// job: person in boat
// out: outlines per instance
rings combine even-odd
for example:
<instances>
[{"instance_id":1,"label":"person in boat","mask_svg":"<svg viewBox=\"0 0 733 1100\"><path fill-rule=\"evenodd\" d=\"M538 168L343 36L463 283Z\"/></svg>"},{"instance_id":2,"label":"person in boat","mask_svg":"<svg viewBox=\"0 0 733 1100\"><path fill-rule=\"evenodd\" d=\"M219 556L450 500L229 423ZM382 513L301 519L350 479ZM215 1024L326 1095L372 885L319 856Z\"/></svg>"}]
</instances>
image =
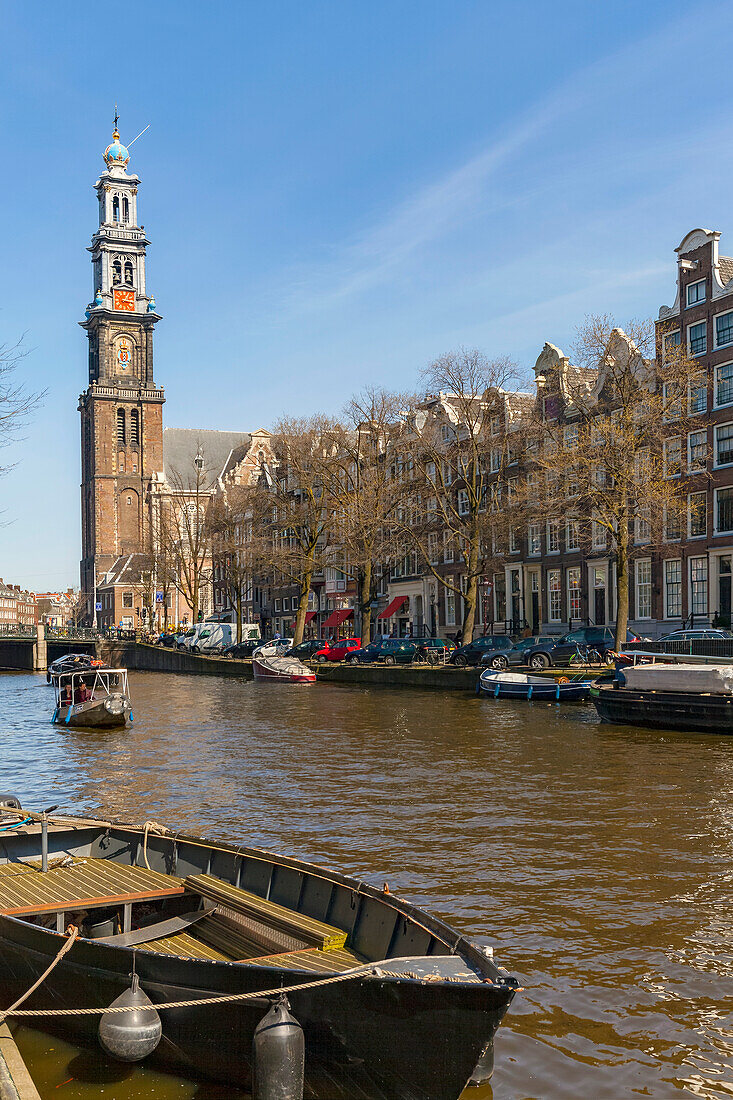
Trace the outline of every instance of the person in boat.
<instances>
[{"instance_id":1,"label":"person in boat","mask_svg":"<svg viewBox=\"0 0 733 1100\"><path fill-rule=\"evenodd\" d=\"M62 687L60 695L60 706L67 707L72 704L72 692L70 683L65 683Z\"/></svg>"},{"instance_id":2,"label":"person in boat","mask_svg":"<svg viewBox=\"0 0 733 1100\"><path fill-rule=\"evenodd\" d=\"M75 704L83 703L87 701L91 698L91 692L84 680L80 680L74 692L74 700Z\"/></svg>"}]
</instances>

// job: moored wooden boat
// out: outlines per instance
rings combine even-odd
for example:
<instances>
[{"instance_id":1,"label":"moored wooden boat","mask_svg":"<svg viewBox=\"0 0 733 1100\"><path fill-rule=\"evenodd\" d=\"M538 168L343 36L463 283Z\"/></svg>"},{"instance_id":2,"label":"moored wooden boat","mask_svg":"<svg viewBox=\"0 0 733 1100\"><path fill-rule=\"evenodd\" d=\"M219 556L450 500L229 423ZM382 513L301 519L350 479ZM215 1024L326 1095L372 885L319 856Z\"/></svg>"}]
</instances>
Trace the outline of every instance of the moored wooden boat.
<instances>
[{"instance_id":1,"label":"moored wooden boat","mask_svg":"<svg viewBox=\"0 0 733 1100\"><path fill-rule=\"evenodd\" d=\"M654 728L733 734L733 667L729 664L668 662L665 655L649 655L642 658L645 662L618 669L616 682L608 687L597 686L592 691L591 698L600 717L610 722Z\"/></svg>"},{"instance_id":2,"label":"moored wooden boat","mask_svg":"<svg viewBox=\"0 0 733 1100\"><path fill-rule=\"evenodd\" d=\"M126 669L119 669L92 667L82 668L76 671L53 673L51 679L55 693L55 707L52 720L55 724L86 728L117 728L124 727L133 720L132 706L130 701Z\"/></svg>"},{"instance_id":3,"label":"moored wooden boat","mask_svg":"<svg viewBox=\"0 0 733 1100\"><path fill-rule=\"evenodd\" d=\"M29 1008L47 1013L32 1022L62 1032L77 1041L95 1041L100 1015L53 1015L53 1010L106 1007L129 987L133 968L149 1000L159 1005L249 993L257 999L160 1009L163 1037L151 1059L174 1070L250 1088L253 1031L275 997L263 993L286 988L292 1012L305 1033L305 1095L316 1100L361 1096L362 1100L456 1100L478 1065L490 1065L492 1039L518 985L489 955L439 920L399 898L327 869L251 848L112 821L57 816L50 819L44 872L42 829L35 814L0 809L5 816L0 879L0 1002L5 1007L27 990L59 954L69 922L78 924L82 933L16 1015ZM325 978L338 978L333 984L304 987ZM26 823L8 827L11 814Z\"/></svg>"},{"instance_id":4,"label":"moored wooden boat","mask_svg":"<svg viewBox=\"0 0 733 1100\"><path fill-rule=\"evenodd\" d=\"M316 674L297 658L289 657L254 655L253 660L253 671L254 679L266 681L286 683L316 683Z\"/></svg>"},{"instance_id":5,"label":"moored wooden boat","mask_svg":"<svg viewBox=\"0 0 733 1100\"><path fill-rule=\"evenodd\" d=\"M481 674L479 680L480 691L495 698L506 698L566 702L586 700L588 697L592 681L587 679L562 682L540 676L515 672L496 672L486 668Z\"/></svg>"}]
</instances>

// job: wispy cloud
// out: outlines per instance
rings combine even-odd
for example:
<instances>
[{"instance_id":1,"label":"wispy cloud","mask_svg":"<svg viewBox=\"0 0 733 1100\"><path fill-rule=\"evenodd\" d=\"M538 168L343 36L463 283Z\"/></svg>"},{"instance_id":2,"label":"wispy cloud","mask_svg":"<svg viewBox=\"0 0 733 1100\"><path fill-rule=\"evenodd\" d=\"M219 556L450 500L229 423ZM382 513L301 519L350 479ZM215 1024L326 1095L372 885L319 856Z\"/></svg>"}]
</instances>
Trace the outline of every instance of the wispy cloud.
<instances>
[{"instance_id":1,"label":"wispy cloud","mask_svg":"<svg viewBox=\"0 0 733 1100\"><path fill-rule=\"evenodd\" d=\"M624 95L642 94L657 70L669 67L670 50L684 40L690 49L694 40L706 35L710 18L720 18L720 8L696 9L694 21L690 16L665 25L644 39L628 44L563 79L554 91L535 103L515 119L492 145L398 204L388 215L351 239L334 246L331 259L293 275L279 303L280 316L284 318L332 309L395 277L429 245L471 217L480 204L484 215L488 186L537 140L548 134L556 123L570 120L574 113L593 106L595 99L609 96L610 87L622 88ZM517 202L517 195L507 193L495 204L500 207ZM543 187L535 182L529 187L536 195Z\"/></svg>"}]
</instances>

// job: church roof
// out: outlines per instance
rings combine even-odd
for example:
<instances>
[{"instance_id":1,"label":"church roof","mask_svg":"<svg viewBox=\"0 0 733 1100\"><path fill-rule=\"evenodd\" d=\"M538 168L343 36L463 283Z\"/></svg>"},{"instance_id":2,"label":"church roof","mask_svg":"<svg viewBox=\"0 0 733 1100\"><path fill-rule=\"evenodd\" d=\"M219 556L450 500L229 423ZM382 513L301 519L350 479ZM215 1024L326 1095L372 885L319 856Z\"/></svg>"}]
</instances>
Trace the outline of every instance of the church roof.
<instances>
[{"instance_id":1,"label":"church roof","mask_svg":"<svg viewBox=\"0 0 733 1100\"><path fill-rule=\"evenodd\" d=\"M203 460L203 488L212 487L227 465L233 450L250 447L251 433L202 429L166 428L163 433L164 474L167 482L174 488L194 488L196 483L195 459L200 454Z\"/></svg>"}]
</instances>

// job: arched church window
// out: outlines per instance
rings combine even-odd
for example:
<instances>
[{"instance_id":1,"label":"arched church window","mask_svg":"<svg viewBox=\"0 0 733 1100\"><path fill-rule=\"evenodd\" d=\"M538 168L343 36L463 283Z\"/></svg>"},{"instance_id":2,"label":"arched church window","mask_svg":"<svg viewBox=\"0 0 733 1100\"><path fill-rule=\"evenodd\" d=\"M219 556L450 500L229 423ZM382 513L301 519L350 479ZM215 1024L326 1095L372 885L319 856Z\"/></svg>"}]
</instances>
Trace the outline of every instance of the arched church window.
<instances>
[{"instance_id":1,"label":"arched church window","mask_svg":"<svg viewBox=\"0 0 733 1100\"><path fill-rule=\"evenodd\" d=\"M133 265L131 260L126 260L124 265L124 269L125 283L131 286L133 285Z\"/></svg>"},{"instance_id":2,"label":"arched church window","mask_svg":"<svg viewBox=\"0 0 733 1100\"><path fill-rule=\"evenodd\" d=\"M117 414L117 443L124 446L126 442L125 419L125 413L123 409L118 409Z\"/></svg>"},{"instance_id":3,"label":"arched church window","mask_svg":"<svg viewBox=\"0 0 733 1100\"><path fill-rule=\"evenodd\" d=\"M121 284L122 280L122 265L121 260L118 258L113 261L112 269L113 273L113 285Z\"/></svg>"},{"instance_id":4,"label":"arched church window","mask_svg":"<svg viewBox=\"0 0 733 1100\"><path fill-rule=\"evenodd\" d=\"M125 224L129 221L129 205L127 197L123 197L122 204L122 220Z\"/></svg>"},{"instance_id":5,"label":"arched church window","mask_svg":"<svg viewBox=\"0 0 733 1100\"><path fill-rule=\"evenodd\" d=\"M113 222L120 222L120 202L119 197L115 195L112 200L112 204Z\"/></svg>"},{"instance_id":6,"label":"arched church window","mask_svg":"<svg viewBox=\"0 0 733 1100\"><path fill-rule=\"evenodd\" d=\"M135 445L139 445L139 412L136 408L130 411L130 442Z\"/></svg>"}]
</instances>

